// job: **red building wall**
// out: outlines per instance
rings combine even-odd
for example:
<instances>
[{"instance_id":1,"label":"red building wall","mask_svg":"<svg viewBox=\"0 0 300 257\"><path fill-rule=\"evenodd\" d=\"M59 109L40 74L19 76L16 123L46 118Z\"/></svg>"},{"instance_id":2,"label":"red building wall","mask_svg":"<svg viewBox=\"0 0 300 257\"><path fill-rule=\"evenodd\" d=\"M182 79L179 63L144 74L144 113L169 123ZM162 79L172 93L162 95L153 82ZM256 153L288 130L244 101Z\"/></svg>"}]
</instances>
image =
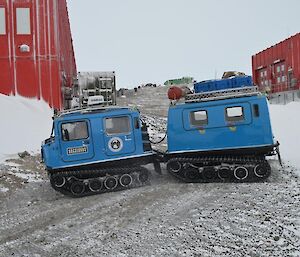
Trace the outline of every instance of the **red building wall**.
<instances>
[{"instance_id":1,"label":"red building wall","mask_svg":"<svg viewBox=\"0 0 300 257\"><path fill-rule=\"evenodd\" d=\"M8 95L14 95L18 94L24 96L41 98L48 102L51 107L63 109L64 101L64 89L72 86L72 82L77 73L67 8L66 0L0 0L0 24L2 19L6 22L0 27L0 93Z\"/></svg>"},{"instance_id":2,"label":"red building wall","mask_svg":"<svg viewBox=\"0 0 300 257\"><path fill-rule=\"evenodd\" d=\"M252 66L253 80L256 85L258 85L261 90L273 93L300 89L300 33L299 33L283 41L260 52L252 56Z\"/></svg>"}]
</instances>

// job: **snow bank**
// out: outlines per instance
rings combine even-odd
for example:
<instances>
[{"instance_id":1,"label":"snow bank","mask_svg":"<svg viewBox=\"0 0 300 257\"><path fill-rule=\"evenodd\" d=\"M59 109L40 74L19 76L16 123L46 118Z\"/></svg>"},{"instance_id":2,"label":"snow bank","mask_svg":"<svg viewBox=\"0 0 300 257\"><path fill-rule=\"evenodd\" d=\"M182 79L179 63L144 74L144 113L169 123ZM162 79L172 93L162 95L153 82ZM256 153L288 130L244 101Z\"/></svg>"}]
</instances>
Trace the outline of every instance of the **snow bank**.
<instances>
[{"instance_id":1,"label":"snow bank","mask_svg":"<svg viewBox=\"0 0 300 257\"><path fill-rule=\"evenodd\" d=\"M270 111L273 133L276 138L280 143L280 149L283 161L295 167L300 167L300 156L299 152L300 142L300 102L293 102L286 105L270 105Z\"/></svg>"},{"instance_id":2,"label":"snow bank","mask_svg":"<svg viewBox=\"0 0 300 257\"><path fill-rule=\"evenodd\" d=\"M48 105L43 101L25 98L19 96L13 97L0 94L0 118L1 122L0 129L0 162L2 162L13 154L27 150L29 152L38 152L40 149L41 142L50 135L52 124L52 111Z\"/></svg>"},{"instance_id":3,"label":"snow bank","mask_svg":"<svg viewBox=\"0 0 300 257\"><path fill-rule=\"evenodd\" d=\"M35 99L29 99L18 96L14 97L10 97L0 94L0 116L1 120L0 131L1 142L0 147L0 162L10 157L9 155L24 151L35 152L39 151L41 142L50 135L52 123L52 111L44 101L39 101ZM300 102L294 102L287 105L270 105L270 110L273 132L276 138L280 143L280 149L284 162L296 167L300 167L300 154L297 152L300 145L300 114Z\"/></svg>"}]
</instances>

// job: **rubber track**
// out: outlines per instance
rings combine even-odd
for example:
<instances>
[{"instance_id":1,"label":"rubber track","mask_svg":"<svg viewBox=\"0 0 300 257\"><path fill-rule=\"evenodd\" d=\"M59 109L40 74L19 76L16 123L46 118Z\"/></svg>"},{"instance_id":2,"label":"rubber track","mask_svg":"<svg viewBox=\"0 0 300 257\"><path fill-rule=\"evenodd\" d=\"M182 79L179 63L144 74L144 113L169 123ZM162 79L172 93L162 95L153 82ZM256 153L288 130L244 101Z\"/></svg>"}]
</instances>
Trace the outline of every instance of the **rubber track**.
<instances>
[{"instance_id":1,"label":"rubber track","mask_svg":"<svg viewBox=\"0 0 300 257\"><path fill-rule=\"evenodd\" d=\"M71 196L76 198L81 197L109 192L118 191L126 189L133 188L149 184L149 179L143 183L137 180L136 177L142 172L146 172L149 177L150 173L146 168L139 166L132 166L134 167L110 168L100 169L80 170L60 171L58 170L53 173L49 173L50 181L52 188L57 191L65 195ZM115 189L111 190L112 189L106 189L103 184L101 191L94 192L89 189L87 185L86 185L84 193L79 195L74 195L70 190L70 184L65 185L62 187L56 187L54 184L54 178L57 177L74 178L74 180L84 182L90 179L101 178L105 179L105 177L110 176L117 176L118 178L124 174L128 174L133 175L133 181L131 185L127 187L122 187L119 183L118 179L118 185Z\"/></svg>"},{"instance_id":2,"label":"rubber track","mask_svg":"<svg viewBox=\"0 0 300 257\"><path fill-rule=\"evenodd\" d=\"M173 172L168 168L169 173L181 180L188 183L200 183L223 182L257 182L266 180L270 174L270 166L266 160L264 156L256 157L225 156L221 157L211 156L213 157L202 157L194 158L184 157L172 158L168 160L167 167L172 162L180 162L182 166L179 172ZM244 180L240 180L236 179L233 175L233 169L230 170L232 176L227 179L220 179L217 175L213 178L209 179L204 178L199 171L198 177L193 179L185 177L184 172L195 170L195 168L191 166L196 164L202 164L201 168L210 168L219 166L223 164L230 166L242 166L248 169L249 174L248 178ZM254 175L253 168L258 164L264 164L268 169L268 173L265 177L261 178Z\"/></svg>"}]
</instances>

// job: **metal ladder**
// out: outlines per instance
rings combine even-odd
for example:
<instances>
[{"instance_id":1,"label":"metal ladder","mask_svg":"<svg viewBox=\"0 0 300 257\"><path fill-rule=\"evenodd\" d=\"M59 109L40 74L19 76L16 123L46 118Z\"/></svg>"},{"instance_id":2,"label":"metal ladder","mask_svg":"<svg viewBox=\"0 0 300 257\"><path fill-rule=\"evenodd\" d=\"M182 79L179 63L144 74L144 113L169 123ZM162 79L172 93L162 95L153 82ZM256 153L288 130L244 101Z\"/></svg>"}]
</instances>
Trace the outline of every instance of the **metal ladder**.
<instances>
[{"instance_id":1,"label":"metal ladder","mask_svg":"<svg viewBox=\"0 0 300 257\"><path fill-rule=\"evenodd\" d=\"M208 101L218 100L230 98L236 98L241 97L252 96L261 95L261 94L256 86L252 86L248 87L245 87L229 89L221 90L206 92L197 93L191 94L187 94L185 97L185 103L201 102Z\"/></svg>"}]
</instances>

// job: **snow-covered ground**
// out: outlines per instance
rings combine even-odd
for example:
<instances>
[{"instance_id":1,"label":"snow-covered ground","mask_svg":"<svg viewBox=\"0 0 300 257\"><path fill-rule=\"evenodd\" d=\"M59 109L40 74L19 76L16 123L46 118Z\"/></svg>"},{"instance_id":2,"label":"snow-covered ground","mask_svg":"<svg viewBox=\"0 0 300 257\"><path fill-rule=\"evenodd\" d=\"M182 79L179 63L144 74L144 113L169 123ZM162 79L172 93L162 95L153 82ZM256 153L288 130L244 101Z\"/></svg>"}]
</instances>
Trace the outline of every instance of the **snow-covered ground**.
<instances>
[{"instance_id":1,"label":"snow-covered ground","mask_svg":"<svg viewBox=\"0 0 300 257\"><path fill-rule=\"evenodd\" d=\"M299 168L298 171L300 170L300 157L299 153L300 139L300 114L299 116L300 108L300 102L293 102L286 105L270 105L270 112L272 125L273 129L273 133L280 143L280 151L283 159L286 164ZM300 175L299 171L298 173L299 177Z\"/></svg>"},{"instance_id":2,"label":"snow-covered ground","mask_svg":"<svg viewBox=\"0 0 300 257\"><path fill-rule=\"evenodd\" d=\"M41 142L50 135L52 123L51 119L53 112L45 102L21 97L10 97L0 94L0 114L1 120L0 133L1 137L0 152L0 163L4 161L6 158L10 158L20 152L27 151L33 153L37 153L40 149ZM292 166L300 167L300 155L298 154L300 142L300 137L299 133L300 127L300 102L294 102L286 105L270 105L270 111L273 128L273 132L276 138L280 143L280 148L283 160ZM140 92L134 97L134 95L128 99L120 99L124 105L128 105L135 106L140 109L144 113L156 116L166 116L167 112L168 101L166 97L165 101L161 101L159 105L156 104L165 92L164 88L151 89L145 87L144 91L153 91L151 97L152 101L144 97L139 96ZM156 130L161 130L159 136L163 137L163 130L165 129L164 122L160 121L156 123L163 128L156 128ZM150 130L155 124L155 118L149 118L148 121L151 125ZM147 106L149 102L153 103L153 106Z\"/></svg>"},{"instance_id":3,"label":"snow-covered ground","mask_svg":"<svg viewBox=\"0 0 300 257\"><path fill-rule=\"evenodd\" d=\"M228 183L186 184L180 182L168 174L163 165L163 176L153 172L152 165L148 165L152 172L151 185L129 190L98 195L77 199L72 199L55 192L51 187L38 155L25 156L0 163L0 257L43 256L169 256L235 256L239 257L274 256L300 256L300 175L300 159L297 155L299 140L297 127L300 123L300 117L296 115L300 108L300 103L292 103L285 106L270 106L274 134L281 144L281 152L285 166L281 168L276 160L270 160L273 172L266 183L246 183L242 184ZM48 137L51 129L51 110L42 102L20 98L0 97L1 118L1 141L11 145L10 150L1 144L0 149L2 157L24 151L35 152L39 149L40 141ZM164 88L144 88L126 98L118 99L121 105L138 106L149 123L149 130L155 131L162 137L165 126L168 103ZM14 134L20 133L20 128L25 130L18 139ZM165 141L159 147L166 148Z\"/></svg>"},{"instance_id":4,"label":"snow-covered ground","mask_svg":"<svg viewBox=\"0 0 300 257\"><path fill-rule=\"evenodd\" d=\"M0 149L0 163L4 161L6 158L10 158L20 152L26 151L36 153L39 151L42 140L46 139L50 135L52 123L51 116L52 118L52 111L44 101L40 101L33 99L29 99L18 96L14 97L10 97L2 94L0 94L0 117L1 121L0 130L0 136L1 140Z\"/></svg>"}]
</instances>

